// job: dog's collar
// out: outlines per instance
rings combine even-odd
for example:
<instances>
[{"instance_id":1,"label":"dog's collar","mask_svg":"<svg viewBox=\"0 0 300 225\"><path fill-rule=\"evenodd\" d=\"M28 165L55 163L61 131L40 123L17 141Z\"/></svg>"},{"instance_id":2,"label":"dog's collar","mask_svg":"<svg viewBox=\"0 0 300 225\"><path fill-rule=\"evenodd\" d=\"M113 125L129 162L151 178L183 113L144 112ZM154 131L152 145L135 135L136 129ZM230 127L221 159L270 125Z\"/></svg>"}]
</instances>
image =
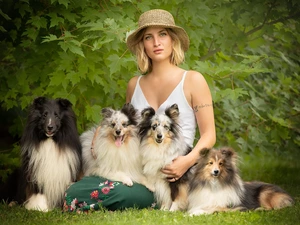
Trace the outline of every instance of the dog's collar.
<instances>
[{"instance_id":1,"label":"dog's collar","mask_svg":"<svg viewBox=\"0 0 300 225\"><path fill-rule=\"evenodd\" d=\"M91 145L91 153L94 159L98 158L97 157L94 151L94 146L95 140L98 134L101 127L102 126L98 126L94 134L93 139Z\"/></svg>"}]
</instances>

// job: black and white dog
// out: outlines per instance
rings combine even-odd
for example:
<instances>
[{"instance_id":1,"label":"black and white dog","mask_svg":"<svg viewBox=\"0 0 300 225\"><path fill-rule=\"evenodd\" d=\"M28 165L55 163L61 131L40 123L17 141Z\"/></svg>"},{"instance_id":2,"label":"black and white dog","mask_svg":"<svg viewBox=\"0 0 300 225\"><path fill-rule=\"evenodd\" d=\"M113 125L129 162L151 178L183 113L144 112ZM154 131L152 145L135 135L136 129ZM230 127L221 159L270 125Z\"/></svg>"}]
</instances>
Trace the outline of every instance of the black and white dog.
<instances>
[{"instance_id":1,"label":"black and white dog","mask_svg":"<svg viewBox=\"0 0 300 225\"><path fill-rule=\"evenodd\" d=\"M48 211L56 207L62 206L64 193L68 186L77 179L81 170L81 146L76 124L76 118L72 108L72 104L66 99L47 99L44 97L39 97L34 100L29 113L26 126L21 139L21 159L22 163L17 177L13 177L9 179L20 179L18 183L18 190L16 196L11 196L10 200L15 200L20 204L24 204L25 208L43 211Z\"/></svg>"}]
</instances>

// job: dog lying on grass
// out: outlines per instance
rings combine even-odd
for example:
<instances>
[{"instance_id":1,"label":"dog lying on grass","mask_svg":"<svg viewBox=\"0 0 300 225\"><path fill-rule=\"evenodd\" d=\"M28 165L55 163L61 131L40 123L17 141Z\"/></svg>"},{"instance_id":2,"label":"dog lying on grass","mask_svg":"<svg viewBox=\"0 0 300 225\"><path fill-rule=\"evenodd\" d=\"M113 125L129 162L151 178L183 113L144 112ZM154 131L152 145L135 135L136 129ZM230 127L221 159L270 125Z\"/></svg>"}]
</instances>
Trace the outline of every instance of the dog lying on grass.
<instances>
[{"instance_id":1,"label":"dog lying on grass","mask_svg":"<svg viewBox=\"0 0 300 225\"><path fill-rule=\"evenodd\" d=\"M188 207L187 211L191 215L210 214L218 211L241 210L248 210L261 208L267 210L284 208L293 205L294 201L292 197L287 192L275 185L257 181L249 182L244 182L239 175L237 165L237 155L231 148L222 148L218 150L214 149L203 149L200 153L200 158L197 165L195 167L195 172L190 184L190 188L188 200Z\"/></svg>"}]
</instances>

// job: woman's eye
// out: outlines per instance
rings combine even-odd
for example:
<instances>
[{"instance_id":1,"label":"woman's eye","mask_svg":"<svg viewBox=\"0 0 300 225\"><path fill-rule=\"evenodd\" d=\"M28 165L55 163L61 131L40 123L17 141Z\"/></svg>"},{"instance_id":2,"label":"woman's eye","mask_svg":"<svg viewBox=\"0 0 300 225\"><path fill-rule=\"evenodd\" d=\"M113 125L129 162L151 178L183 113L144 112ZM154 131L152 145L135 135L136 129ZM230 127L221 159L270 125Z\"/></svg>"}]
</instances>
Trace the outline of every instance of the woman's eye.
<instances>
[{"instance_id":1,"label":"woman's eye","mask_svg":"<svg viewBox=\"0 0 300 225\"><path fill-rule=\"evenodd\" d=\"M159 34L161 35L159 36L166 36L168 34L164 32Z\"/></svg>"},{"instance_id":2,"label":"woman's eye","mask_svg":"<svg viewBox=\"0 0 300 225\"><path fill-rule=\"evenodd\" d=\"M151 38L151 36L147 36L143 39L148 40L152 39Z\"/></svg>"}]
</instances>

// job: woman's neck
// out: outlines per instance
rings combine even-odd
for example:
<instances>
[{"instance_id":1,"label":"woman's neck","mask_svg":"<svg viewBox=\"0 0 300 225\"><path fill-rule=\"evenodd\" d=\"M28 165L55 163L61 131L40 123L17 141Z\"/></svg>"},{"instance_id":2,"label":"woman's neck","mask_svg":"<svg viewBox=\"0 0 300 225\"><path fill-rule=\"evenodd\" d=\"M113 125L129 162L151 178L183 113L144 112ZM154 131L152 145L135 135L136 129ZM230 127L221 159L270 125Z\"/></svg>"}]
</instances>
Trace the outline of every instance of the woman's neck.
<instances>
[{"instance_id":1,"label":"woman's neck","mask_svg":"<svg viewBox=\"0 0 300 225\"><path fill-rule=\"evenodd\" d=\"M153 67L151 73L149 73L150 76L154 76L158 78L160 77L169 76L169 75L174 73L180 69L180 68L168 62L169 63L157 63L153 64Z\"/></svg>"}]
</instances>

